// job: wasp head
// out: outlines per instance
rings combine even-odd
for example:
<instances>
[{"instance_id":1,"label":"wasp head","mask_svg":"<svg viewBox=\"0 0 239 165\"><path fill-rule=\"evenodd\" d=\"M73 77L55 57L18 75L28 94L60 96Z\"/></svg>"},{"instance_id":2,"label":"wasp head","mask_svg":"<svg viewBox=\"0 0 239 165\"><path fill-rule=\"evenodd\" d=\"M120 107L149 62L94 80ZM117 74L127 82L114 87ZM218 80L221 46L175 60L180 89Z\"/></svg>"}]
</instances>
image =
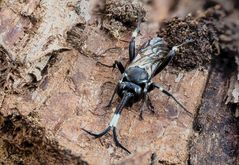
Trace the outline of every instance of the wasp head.
<instances>
[{"instance_id":1,"label":"wasp head","mask_svg":"<svg viewBox=\"0 0 239 165\"><path fill-rule=\"evenodd\" d=\"M132 96L128 102L128 104L129 106L136 102L140 100L143 93L143 91L142 87L141 87L138 85L134 83L130 82L120 82L118 86L118 95L122 98L124 95L124 93L131 93L132 95Z\"/></svg>"}]
</instances>

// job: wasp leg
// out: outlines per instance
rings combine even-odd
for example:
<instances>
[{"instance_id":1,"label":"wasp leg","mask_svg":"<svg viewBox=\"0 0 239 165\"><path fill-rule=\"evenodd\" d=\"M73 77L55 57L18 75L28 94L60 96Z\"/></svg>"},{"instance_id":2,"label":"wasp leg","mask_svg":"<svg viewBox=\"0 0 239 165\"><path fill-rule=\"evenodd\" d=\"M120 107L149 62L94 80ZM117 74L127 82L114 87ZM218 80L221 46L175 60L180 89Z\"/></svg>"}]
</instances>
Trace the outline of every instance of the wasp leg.
<instances>
[{"instance_id":1,"label":"wasp leg","mask_svg":"<svg viewBox=\"0 0 239 165\"><path fill-rule=\"evenodd\" d=\"M151 101L148 95L147 96L146 104L148 109L153 113L155 113L154 108L154 106L153 106Z\"/></svg>"},{"instance_id":2,"label":"wasp leg","mask_svg":"<svg viewBox=\"0 0 239 165\"><path fill-rule=\"evenodd\" d=\"M169 52L166 58L162 63L160 66L159 64L159 66L153 75L155 76L156 75L164 69L170 62L175 56L178 51L179 51L179 47L180 47L186 44L192 43L195 41L191 39L189 39L187 40L183 43L177 46L172 47L172 48Z\"/></svg>"},{"instance_id":3,"label":"wasp leg","mask_svg":"<svg viewBox=\"0 0 239 165\"><path fill-rule=\"evenodd\" d=\"M113 100L118 88L118 85L117 85L114 90L113 95L112 95L110 100L108 104L107 103L106 107L111 107L112 103Z\"/></svg>"},{"instance_id":4,"label":"wasp leg","mask_svg":"<svg viewBox=\"0 0 239 165\"><path fill-rule=\"evenodd\" d=\"M113 139L115 143L116 146L121 148L127 152L127 153L131 154L131 152L126 148L118 141L116 131L116 127L113 127Z\"/></svg>"},{"instance_id":5,"label":"wasp leg","mask_svg":"<svg viewBox=\"0 0 239 165\"><path fill-rule=\"evenodd\" d=\"M97 64L99 64L106 67L113 68L113 69L118 68L122 75L124 73L125 69L125 68L121 62L116 60L115 61L113 64L114 65L109 65L102 63L98 61Z\"/></svg>"},{"instance_id":6,"label":"wasp leg","mask_svg":"<svg viewBox=\"0 0 239 165\"><path fill-rule=\"evenodd\" d=\"M193 114L186 109L172 94L163 88L160 84L153 83L151 84L152 86L151 90L152 89L157 88L162 92L173 99L187 114L191 117L193 117Z\"/></svg>"},{"instance_id":7,"label":"wasp leg","mask_svg":"<svg viewBox=\"0 0 239 165\"><path fill-rule=\"evenodd\" d=\"M142 100L142 104L140 110L139 119L142 120L143 120L143 114L146 102L147 98L146 100L146 95L144 95Z\"/></svg>"},{"instance_id":8,"label":"wasp leg","mask_svg":"<svg viewBox=\"0 0 239 165\"><path fill-rule=\"evenodd\" d=\"M133 37L130 42L129 45L129 61L132 62L136 55L136 51L135 48L136 50L135 45L135 37Z\"/></svg>"},{"instance_id":9,"label":"wasp leg","mask_svg":"<svg viewBox=\"0 0 239 165\"><path fill-rule=\"evenodd\" d=\"M140 32L140 28L141 18L138 18L138 21L136 29L133 31L130 43L129 44L129 61L132 62L132 61L136 56L136 52L135 39L138 35Z\"/></svg>"},{"instance_id":10,"label":"wasp leg","mask_svg":"<svg viewBox=\"0 0 239 165\"><path fill-rule=\"evenodd\" d=\"M93 133L83 128L81 129L92 136L96 137L94 138L99 138L106 134L106 133L110 131L111 127L112 126L108 126L106 129L99 133Z\"/></svg>"},{"instance_id":11,"label":"wasp leg","mask_svg":"<svg viewBox=\"0 0 239 165\"><path fill-rule=\"evenodd\" d=\"M143 117L144 107L145 103L144 102L140 109L139 119L141 120L145 119Z\"/></svg>"},{"instance_id":12,"label":"wasp leg","mask_svg":"<svg viewBox=\"0 0 239 165\"><path fill-rule=\"evenodd\" d=\"M139 116L140 120L143 120L143 114L145 106L146 105L149 110L153 113L155 113L154 110L154 108L148 95L146 95L142 100L143 103L140 109L140 115Z\"/></svg>"},{"instance_id":13,"label":"wasp leg","mask_svg":"<svg viewBox=\"0 0 239 165\"><path fill-rule=\"evenodd\" d=\"M174 57L176 54L176 53L175 49L174 49L170 50L170 51L164 61L163 61L161 65L159 65L159 66L153 75L155 76L156 75L164 69L170 62Z\"/></svg>"}]
</instances>

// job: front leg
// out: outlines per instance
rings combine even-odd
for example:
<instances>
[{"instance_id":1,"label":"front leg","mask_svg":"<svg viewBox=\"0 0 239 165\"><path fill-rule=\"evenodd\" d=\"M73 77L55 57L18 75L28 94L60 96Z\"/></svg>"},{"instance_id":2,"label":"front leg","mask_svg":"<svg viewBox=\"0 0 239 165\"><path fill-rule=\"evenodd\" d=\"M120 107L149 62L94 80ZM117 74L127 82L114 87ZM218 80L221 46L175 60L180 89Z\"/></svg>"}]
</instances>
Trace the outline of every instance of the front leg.
<instances>
[{"instance_id":1,"label":"front leg","mask_svg":"<svg viewBox=\"0 0 239 165\"><path fill-rule=\"evenodd\" d=\"M144 98L143 96L142 103L140 110L140 115L139 116L140 120L143 120L143 113L145 109L145 105L151 112L151 113L155 113L154 108L154 106L152 104L150 99L148 95L146 94Z\"/></svg>"},{"instance_id":2,"label":"front leg","mask_svg":"<svg viewBox=\"0 0 239 165\"><path fill-rule=\"evenodd\" d=\"M109 102L106 106L107 107L111 107L112 103L113 100L116 93L118 89L118 84L115 88L113 93Z\"/></svg>"},{"instance_id":3,"label":"front leg","mask_svg":"<svg viewBox=\"0 0 239 165\"><path fill-rule=\"evenodd\" d=\"M153 106L149 96L147 94L146 104L147 108L152 112L150 113L155 113L154 108L154 106Z\"/></svg>"},{"instance_id":4,"label":"front leg","mask_svg":"<svg viewBox=\"0 0 239 165\"><path fill-rule=\"evenodd\" d=\"M142 100L142 104L140 110L139 119L142 120L143 120L143 114L146 102L146 96L144 96Z\"/></svg>"}]
</instances>

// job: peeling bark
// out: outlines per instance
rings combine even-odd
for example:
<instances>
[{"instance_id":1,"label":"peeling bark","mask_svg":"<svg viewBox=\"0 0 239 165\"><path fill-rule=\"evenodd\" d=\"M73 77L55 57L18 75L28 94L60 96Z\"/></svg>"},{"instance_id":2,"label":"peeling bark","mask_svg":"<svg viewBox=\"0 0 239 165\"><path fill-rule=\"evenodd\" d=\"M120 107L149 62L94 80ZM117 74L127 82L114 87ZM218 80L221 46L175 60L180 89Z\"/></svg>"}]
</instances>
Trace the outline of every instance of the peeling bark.
<instances>
[{"instance_id":1,"label":"peeling bark","mask_svg":"<svg viewBox=\"0 0 239 165\"><path fill-rule=\"evenodd\" d=\"M19 1L5 1L0 1L0 113L0 151L1 163L10 164L22 163L27 164L161 164L236 164L238 160L238 117L232 114L231 110L237 114L238 88L238 65L235 61L238 57L237 25L232 27L230 23L221 23L221 15L231 19L238 18L238 13L230 15L228 11L233 10L233 1L227 1L223 9L218 7L209 9L209 13L203 10L221 2L210 3L206 1L198 2L199 16L195 11L195 1L184 0L164 2L165 1L143 3L135 6L127 1L123 3L115 3L116 8L112 7L113 1L109 0L106 4L111 4L105 12L107 16L99 12L99 1L94 0L50 1L41 0ZM194 39L195 43L182 48L174 63L158 75L154 81L159 82L175 95L196 118L191 118L170 99L156 90L149 94L155 109L155 114L145 111L143 122L138 120L140 104L135 104L132 108L124 109L118 128L120 140L133 154L129 155L115 146L111 137L107 135L99 140L92 139L80 129L85 128L97 131L104 129L111 117L119 99L114 100L112 110L105 107L120 76L119 72L110 69L97 64L98 61L107 64L111 64L116 60L120 60L126 65L128 57L128 44L134 24L135 16L139 12L144 13L144 9L146 13L145 19L149 22L143 22L141 28L142 35L136 39L137 47L150 38L159 35L165 38L170 46L178 45L190 37ZM168 19L172 15L184 16L190 11L194 12L185 19ZM167 19L159 31L159 27L148 20L162 21L163 17ZM210 69L206 68L211 59L217 58ZM163 10L156 10L164 4ZM117 24L111 24L113 20L117 20ZM105 18L112 21L104 23ZM224 104L226 99L229 105Z\"/></svg>"}]
</instances>

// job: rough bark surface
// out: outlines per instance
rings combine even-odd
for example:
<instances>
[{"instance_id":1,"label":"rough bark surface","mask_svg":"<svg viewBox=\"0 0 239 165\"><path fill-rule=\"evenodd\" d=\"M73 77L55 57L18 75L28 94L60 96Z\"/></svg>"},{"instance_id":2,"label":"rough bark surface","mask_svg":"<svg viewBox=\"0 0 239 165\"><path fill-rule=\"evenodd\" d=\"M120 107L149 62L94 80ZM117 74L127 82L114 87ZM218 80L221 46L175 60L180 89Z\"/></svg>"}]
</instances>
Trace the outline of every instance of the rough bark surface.
<instances>
[{"instance_id":1,"label":"rough bark surface","mask_svg":"<svg viewBox=\"0 0 239 165\"><path fill-rule=\"evenodd\" d=\"M219 26L223 18L232 19L237 16L227 12L237 9L232 4L239 5L234 1L229 1L222 7L211 8L206 13L203 10L222 2L218 1L209 2L203 1L197 2L199 11L195 14L195 2L186 0L174 1L126 1L109 0L101 1L94 0L48 1L44 0L14 1L2 0L0 4L0 127L0 163L5 164L191 164L224 164L236 164L238 159L238 120L231 114L229 106L224 105L225 99L236 113L238 82L237 75L238 45L238 25ZM149 95L156 112L152 114L146 109L143 122L139 120L140 103L123 111L119 124L118 131L120 141L133 153L129 155L114 145L111 135L106 135L99 140L95 140L80 129L85 128L96 132L103 130L107 125L111 118L119 99L114 100L112 108L105 108L120 76L119 72L98 64L97 62L112 64L115 60L119 60L126 64L128 57L128 43L138 15L142 16L146 22L141 23L141 35L136 41L138 47L148 39L157 35L164 37L170 46L178 45L188 39L195 39L194 43L183 47L174 62L170 66L155 77L154 81L160 83L173 93L188 110L193 113L195 118L190 117L172 100L155 90ZM235 66L231 69L219 62L228 60ZM215 64L209 69L210 60L215 58L219 54ZM168 18L176 15L185 17L188 12L193 12L185 18ZM162 23L162 18L167 20Z\"/></svg>"},{"instance_id":2,"label":"rough bark surface","mask_svg":"<svg viewBox=\"0 0 239 165\"><path fill-rule=\"evenodd\" d=\"M236 164L237 160L238 146L238 123L237 119L233 116L232 111L236 107L225 105L225 97L227 93L228 87L228 81L233 74L234 67L232 61L224 61L223 63L220 58L215 60L209 75L209 79L203 96L202 105L194 123L194 128L197 133L192 141L192 145L190 153L190 164L211 164L213 161L213 164L221 164L222 162L226 164ZM228 68L228 63L232 67ZM221 63L219 66L220 61Z\"/></svg>"}]
</instances>

